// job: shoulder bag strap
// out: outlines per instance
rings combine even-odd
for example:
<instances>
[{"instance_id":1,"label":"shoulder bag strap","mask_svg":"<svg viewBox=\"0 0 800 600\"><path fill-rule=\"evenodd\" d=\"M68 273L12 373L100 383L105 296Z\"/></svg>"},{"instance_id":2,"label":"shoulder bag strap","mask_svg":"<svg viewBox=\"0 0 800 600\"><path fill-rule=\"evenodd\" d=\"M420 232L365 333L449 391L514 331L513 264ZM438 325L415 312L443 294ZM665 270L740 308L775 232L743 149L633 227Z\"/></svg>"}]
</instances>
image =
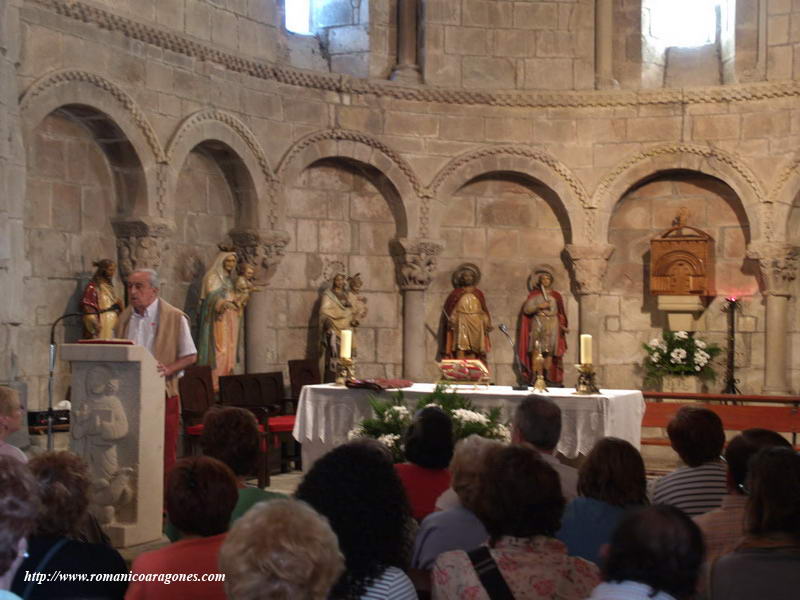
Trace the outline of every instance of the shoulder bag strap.
<instances>
[{"instance_id":1,"label":"shoulder bag strap","mask_svg":"<svg viewBox=\"0 0 800 600\"><path fill-rule=\"evenodd\" d=\"M46 566L57 552L69 541L68 538L62 538L52 546L36 566L33 572L38 573L44 572ZM32 580L26 586L22 595L22 600L28 600L33 589L39 582Z\"/></svg>"},{"instance_id":2,"label":"shoulder bag strap","mask_svg":"<svg viewBox=\"0 0 800 600\"><path fill-rule=\"evenodd\" d=\"M480 547L467 553L475 571L488 594L491 600L514 600L514 596L505 580L500 572L496 563L492 557L487 546L480 546Z\"/></svg>"}]
</instances>

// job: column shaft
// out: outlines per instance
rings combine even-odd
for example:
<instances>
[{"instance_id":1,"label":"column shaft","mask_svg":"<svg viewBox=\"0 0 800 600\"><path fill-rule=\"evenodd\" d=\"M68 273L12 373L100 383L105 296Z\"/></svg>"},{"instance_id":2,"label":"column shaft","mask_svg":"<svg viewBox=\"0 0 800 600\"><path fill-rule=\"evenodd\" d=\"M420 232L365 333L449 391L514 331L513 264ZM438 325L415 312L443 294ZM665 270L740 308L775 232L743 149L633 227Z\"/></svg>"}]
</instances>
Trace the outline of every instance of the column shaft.
<instances>
[{"instance_id":1,"label":"column shaft","mask_svg":"<svg viewBox=\"0 0 800 600\"><path fill-rule=\"evenodd\" d=\"M424 317L425 313L424 300L424 289L406 289L403 293L403 376L414 381L425 381L425 362L426 358L425 345L425 326Z\"/></svg>"},{"instance_id":2,"label":"column shaft","mask_svg":"<svg viewBox=\"0 0 800 600\"><path fill-rule=\"evenodd\" d=\"M766 323L764 392L771 394L787 394L789 390L787 378L787 354L786 341L788 296L769 294L766 298Z\"/></svg>"}]
</instances>

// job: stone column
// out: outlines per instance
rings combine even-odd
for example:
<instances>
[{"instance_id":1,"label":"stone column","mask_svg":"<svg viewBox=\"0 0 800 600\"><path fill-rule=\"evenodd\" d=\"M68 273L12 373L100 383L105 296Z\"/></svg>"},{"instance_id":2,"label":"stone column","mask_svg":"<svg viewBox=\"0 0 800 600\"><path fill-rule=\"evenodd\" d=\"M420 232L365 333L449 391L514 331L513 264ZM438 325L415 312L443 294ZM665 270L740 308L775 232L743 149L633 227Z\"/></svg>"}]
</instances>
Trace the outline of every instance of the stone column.
<instances>
[{"instance_id":1,"label":"stone column","mask_svg":"<svg viewBox=\"0 0 800 600\"><path fill-rule=\"evenodd\" d=\"M422 79L417 57L418 35L418 0L397 0L397 64L390 75L390 79L396 81L404 83L421 83Z\"/></svg>"},{"instance_id":2,"label":"stone column","mask_svg":"<svg viewBox=\"0 0 800 600\"><path fill-rule=\"evenodd\" d=\"M581 246L569 244L566 249L572 264L576 287L576 291L579 297L579 333L586 333L592 335L595 364L601 366L603 362L602 343L602 333L603 333L600 302L603 291L603 281L608 265L608 260L615 249L612 245L600 244L592 246Z\"/></svg>"},{"instance_id":3,"label":"stone column","mask_svg":"<svg viewBox=\"0 0 800 600\"><path fill-rule=\"evenodd\" d=\"M112 226L117 238L118 262L118 271L123 283L133 271L137 269L147 268L159 271L164 253L169 249L169 242L175 230L174 224L166 219L151 217L131 217L112 220Z\"/></svg>"},{"instance_id":4,"label":"stone column","mask_svg":"<svg viewBox=\"0 0 800 600\"><path fill-rule=\"evenodd\" d=\"M436 261L444 246L442 242L424 239L403 239L396 240L401 251L398 261L398 276L400 289L403 293L403 376L414 381L425 381L425 365L427 357L425 350L425 291L431 283L436 267Z\"/></svg>"},{"instance_id":5,"label":"stone column","mask_svg":"<svg viewBox=\"0 0 800 600\"><path fill-rule=\"evenodd\" d=\"M768 394L783 395L789 393L786 333L787 327L787 314L788 302L791 295L791 284L796 278L800 248L784 242L755 242L748 245L747 257L757 260L764 285L764 293L766 302L765 368L763 393Z\"/></svg>"},{"instance_id":6,"label":"stone column","mask_svg":"<svg viewBox=\"0 0 800 600\"><path fill-rule=\"evenodd\" d=\"M619 85L613 75L613 0L596 0L595 13L595 80L597 89L619 88Z\"/></svg>"},{"instance_id":7,"label":"stone column","mask_svg":"<svg viewBox=\"0 0 800 600\"><path fill-rule=\"evenodd\" d=\"M240 260L251 264L257 268L256 282L264 286L272 276L283 257L289 238L288 233L281 231L261 231L246 229L230 231L230 235ZM268 369L270 364L274 364L275 360L270 360L269 349L264 343L259 333L274 325L273 316L266 293L256 291L251 295L245 312L244 345L246 354L245 367L248 373L262 372Z\"/></svg>"}]
</instances>

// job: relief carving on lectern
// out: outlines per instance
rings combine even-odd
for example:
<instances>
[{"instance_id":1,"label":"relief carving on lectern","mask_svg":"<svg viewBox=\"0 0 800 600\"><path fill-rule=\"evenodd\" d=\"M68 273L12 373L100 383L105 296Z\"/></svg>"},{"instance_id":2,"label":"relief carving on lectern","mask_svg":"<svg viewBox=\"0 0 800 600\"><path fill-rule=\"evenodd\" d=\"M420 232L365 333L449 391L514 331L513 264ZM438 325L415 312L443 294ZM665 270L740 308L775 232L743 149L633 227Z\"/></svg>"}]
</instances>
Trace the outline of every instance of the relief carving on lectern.
<instances>
[{"instance_id":1,"label":"relief carving on lectern","mask_svg":"<svg viewBox=\"0 0 800 600\"><path fill-rule=\"evenodd\" d=\"M134 499L132 480L134 468L120 464L118 448L129 432L128 418L124 407L118 395L120 379L111 367L100 364L87 369L84 381L87 400L75 411L72 423L73 450L84 458L88 463L92 480L90 491L90 510L102 525L120 521L119 511Z\"/></svg>"},{"instance_id":2,"label":"relief carving on lectern","mask_svg":"<svg viewBox=\"0 0 800 600\"><path fill-rule=\"evenodd\" d=\"M715 270L714 239L704 231L686 224L687 210L683 208L674 221L672 227L651 241L650 280L650 292L655 295L682 295L715 296L714 274Z\"/></svg>"}]
</instances>

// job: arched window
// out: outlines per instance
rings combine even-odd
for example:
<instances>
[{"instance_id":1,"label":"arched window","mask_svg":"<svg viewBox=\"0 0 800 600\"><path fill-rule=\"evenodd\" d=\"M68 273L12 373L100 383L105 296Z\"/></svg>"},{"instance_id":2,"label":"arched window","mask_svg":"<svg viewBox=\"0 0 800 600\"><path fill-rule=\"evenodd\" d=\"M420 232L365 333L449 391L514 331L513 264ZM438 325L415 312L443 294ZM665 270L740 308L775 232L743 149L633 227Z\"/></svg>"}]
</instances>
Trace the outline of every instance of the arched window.
<instances>
[{"instance_id":1,"label":"arched window","mask_svg":"<svg viewBox=\"0 0 800 600\"><path fill-rule=\"evenodd\" d=\"M312 35L311 24L311 0L285 0L285 26L287 30L293 33L305 35Z\"/></svg>"},{"instance_id":2,"label":"arched window","mask_svg":"<svg viewBox=\"0 0 800 600\"><path fill-rule=\"evenodd\" d=\"M642 4L649 12L649 36L659 41L665 47L695 47L715 43L720 26L721 0L650 0Z\"/></svg>"}]
</instances>

